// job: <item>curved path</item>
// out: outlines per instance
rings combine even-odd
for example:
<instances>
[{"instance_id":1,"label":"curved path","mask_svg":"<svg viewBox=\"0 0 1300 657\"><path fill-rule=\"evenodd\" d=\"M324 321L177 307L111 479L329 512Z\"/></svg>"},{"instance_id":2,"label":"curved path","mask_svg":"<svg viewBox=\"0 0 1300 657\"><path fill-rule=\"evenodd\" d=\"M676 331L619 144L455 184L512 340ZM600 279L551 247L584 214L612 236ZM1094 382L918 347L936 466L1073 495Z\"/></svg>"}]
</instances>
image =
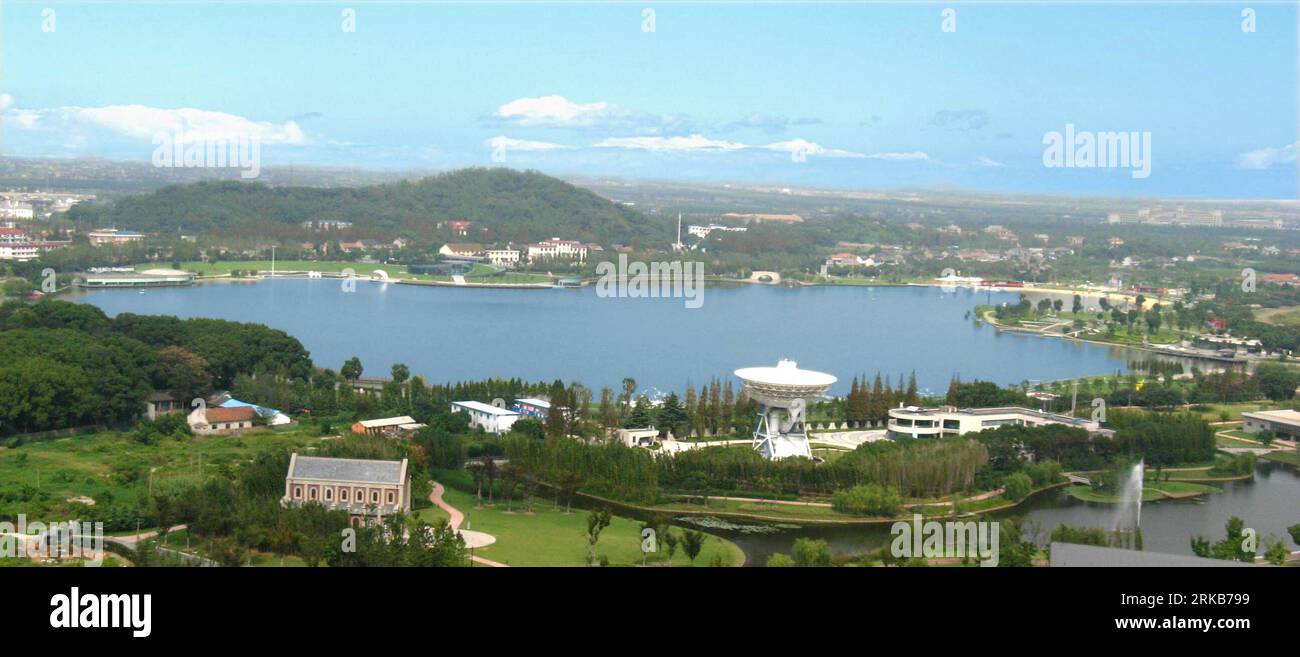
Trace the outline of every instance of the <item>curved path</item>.
<instances>
[{"instance_id":1,"label":"curved path","mask_svg":"<svg viewBox=\"0 0 1300 657\"><path fill-rule=\"evenodd\" d=\"M443 500L444 486L437 482L432 482L432 489L429 499L433 504L447 512L451 529L461 536L468 548L479 548L493 544L496 540L494 536L483 532L458 529L464 520L464 514ZM507 565L477 556L472 556L472 561L488 566L499 567L507 567Z\"/></svg>"}]
</instances>

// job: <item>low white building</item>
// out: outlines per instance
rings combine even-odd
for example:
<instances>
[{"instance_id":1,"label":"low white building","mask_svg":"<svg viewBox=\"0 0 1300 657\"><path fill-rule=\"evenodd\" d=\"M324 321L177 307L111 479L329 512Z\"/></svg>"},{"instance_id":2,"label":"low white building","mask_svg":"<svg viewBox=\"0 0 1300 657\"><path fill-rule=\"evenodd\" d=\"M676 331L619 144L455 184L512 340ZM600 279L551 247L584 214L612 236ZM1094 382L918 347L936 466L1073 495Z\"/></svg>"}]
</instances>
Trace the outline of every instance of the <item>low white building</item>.
<instances>
[{"instance_id":1,"label":"low white building","mask_svg":"<svg viewBox=\"0 0 1300 657\"><path fill-rule=\"evenodd\" d=\"M1242 413L1243 423L1243 431L1247 433L1257 433L1265 431L1272 431L1276 436L1286 439L1295 439L1300 438L1300 410L1282 410L1247 412Z\"/></svg>"},{"instance_id":2,"label":"low white building","mask_svg":"<svg viewBox=\"0 0 1300 657\"><path fill-rule=\"evenodd\" d=\"M647 427L645 428L639 428L617 429L617 439L628 447L648 447L659 442L658 430L653 427Z\"/></svg>"},{"instance_id":3,"label":"low white building","mask_svg":"<svg viewBox=\"0 0 1300 657\"><path fill-rule=\"evenodd\" d=\"M521 254L520 250L512 249L489 249L485 251L485 255L490 263L494 265L513 268L518 264Z\"/></svg>"},{"instance_id":4,"label":"low white building","mask_svg":"<svg viewBox=\"0 0 1300 657\"><path fill-rule=\"evenodd\" d=\"M470 425L491 433L500 434L506 433L516 421L522 417L521 413L489 404L476 401L454 401L450 404L452 412L469 414L470 420Z\"/></svg>"},{"instance_id":5,"label":"low white building","mask_svg":"<svg viewBox=\"0 0 1300 657\"><path fill-rule=\"evenodd\" d=\"M253 428L256 413L250 405L236 408L202 407L196 409L188 416L187 421L193 433L200 435L227 434L242 432Z\"/></svg>"},{"instance_id":6,"label":"low white building","mask_svg":"<svg viewBox=\"0 0 1300 657\"><path fill-rule=\"evenodd\" d=\"M890 409L887 435L890 439L904 437L918 438L954 436L996 428L1003 425L1038 426L1053 424L1075 426L1094 433L1102 431L1099 423L1095 421L1020 407L969 408L961 409L954 407L920 408L913 406Z\"/></svg>"}]
</instances>

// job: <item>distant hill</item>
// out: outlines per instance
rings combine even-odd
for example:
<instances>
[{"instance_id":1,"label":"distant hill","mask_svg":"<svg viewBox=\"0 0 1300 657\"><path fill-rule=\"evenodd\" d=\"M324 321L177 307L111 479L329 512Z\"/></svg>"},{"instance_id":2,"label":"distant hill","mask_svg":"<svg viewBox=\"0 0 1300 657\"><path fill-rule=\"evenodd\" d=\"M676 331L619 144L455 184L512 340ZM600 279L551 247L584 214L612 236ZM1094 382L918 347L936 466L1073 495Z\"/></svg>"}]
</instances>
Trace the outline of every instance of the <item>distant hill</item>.
<instances>
[{"instance_id":1,"label":"distant hill","mask_svg":"<svg viewBox=\"0 0 1300 657\"><path fill-rule=\"evenodd\" d=\"M78 223L100 227L111 226L147 232L172 232L287 236L306 219L353 221L355 237L434 237L434 225L445 220L467 219L475 223L468 240L488 242L525 242L557 237L602 243L667 244L672 238L668 219L651 217L560 180L532 171L475 168L460 170L419 180L359 187L318 188L306 187L269 187L263 184L227 181L174 185L151 193L118 198L110 202L75 206L68 217Z\"/></svg>"}]
</instances>

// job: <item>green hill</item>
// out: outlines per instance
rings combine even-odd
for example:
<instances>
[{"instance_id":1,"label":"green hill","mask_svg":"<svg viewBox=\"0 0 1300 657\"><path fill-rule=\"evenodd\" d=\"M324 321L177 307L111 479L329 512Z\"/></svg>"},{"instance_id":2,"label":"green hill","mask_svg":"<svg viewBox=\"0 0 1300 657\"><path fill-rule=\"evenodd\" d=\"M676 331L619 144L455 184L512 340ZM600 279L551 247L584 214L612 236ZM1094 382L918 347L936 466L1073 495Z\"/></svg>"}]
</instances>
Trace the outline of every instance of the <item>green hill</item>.
<instances>
[{"instance_id":1,"label":"green hill","mask_svg":"<svg viewBox=\"0 0 1300 657\"><path fill-rule=\"evenodd\" d=\"M353 237L429 237L437 223L457 218L474 222L473 232L464 239L484 242L535 241L555 236L599 243L666 244L672 239L668 219L653 218L560 180L532 171L475 168L460 170L418 180L351 188L269 187L263 184L222 181L170 186L148 194L129 196L105 203L79 205L69 212L69 218L83 225L123 227L144 232L171 232L289 236L306 220L353 221Z\"/></svg>"}]
</instances>

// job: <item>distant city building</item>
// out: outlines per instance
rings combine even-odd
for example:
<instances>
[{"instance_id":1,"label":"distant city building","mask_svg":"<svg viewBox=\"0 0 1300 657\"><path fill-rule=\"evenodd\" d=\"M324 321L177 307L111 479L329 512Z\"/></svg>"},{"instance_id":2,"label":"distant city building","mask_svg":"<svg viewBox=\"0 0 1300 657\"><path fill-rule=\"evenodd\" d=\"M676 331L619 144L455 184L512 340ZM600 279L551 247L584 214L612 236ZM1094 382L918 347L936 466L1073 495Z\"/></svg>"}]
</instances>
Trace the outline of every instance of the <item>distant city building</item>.
<instances>
[{"instance_id":1,"label":"distant city building","mask_svg":"<svg viewBox=\"0 0 1300 657\"><path fill-rule=\"evenodd\" d=\"M520 412L507 409L477 401L452 401L451 406L451 411L457 413L464 413L469 415L471 427L479 427L488 433L502 434L507 432L517 419L523 417Z\"/></svg>"},{"instance_id":2,"label":"distant city building","mask_svg":"<svg viewBox=\"0 0 1300 657\"><path fill-rule=\"evenodd\" d=\"M439 250L439 254L444 256L461 257L475 257L484 255L484 249L481 244L467 243L446 243Z\"/></svg>"},{"instance_id":3,"label":"distant city building","mask_svg":"<svg viewBox=\"0 0 1300 657\"><path fill-rule=\"evenodd\" d=\"M285 494L281 501L283 506L298 506L309 503L318 503L332 510L347 511L352 525L380 522L384 516L396 513L409 513L411 508L411 493L407 459L396 461L301 456L294 452L291 458L285 481Z\"/></svg>"},{"instance_id":4,"label":"distant city building","mask_svg":"<svg viewBox=\"0 0 1300 657\"><path fill-rule=\"evenodd\" d=\"M549 414L551 407L549 401L533 398L522 398L514 401L511 409L528 417L545 420Z\"/></svg>"},{"instance_id":5,"label":"distant city building","mask_svg":"<svg viewBox=\"0 0 1300 657\"><path fill-rule=\"evenodd\" d=\"M308 220L301 223L302 227L313 230L326 231L339 231L351 228L354 223L350 221L332 220Z\"/></svg>"},{"instance_id":6,"label":"distant city building","mask_svg":"<svg viewBox=\"0 0 1300 657\"><path fill-rule=\"evenodd\" d=\"M914 407L889 408L888 433L889 438L909 437L914 438L956 436L1006 425L1037 426L1056 424L1079 427L1094 433L1102 431L1098 422L1019 407L1007 407L960 409L953 407L918 408Z\"/></svg>"},{"instance_id":7,"label":"distant city building","mask_svg":"<svg viewBox=\"0 0 1300 657\"><path fill-rule=\"evenodd\" d=\"M708 225L688 225L687 230L688 234L704 239L710 234L717 231L728 232L746 232L748 228L741 226L732 227L716 224L710 224Z\"/></svg>"},{"instance_id":8,"label":"distant city building","mask_svg":"<svg viewBox=\"0 0 1300 657\"><path fill-rule=\"evenodd\" d=\"M801 215L794 214L760 213L723 213L720 218L731 220L739 220L747 223L752 222L760 222L802 223L804 221Z\"/></svg>"},{"instance_id":9,"label":"distant city building","mask_svg":"<svg viewBox=\"0 0 1300 657\"><path fill-rule=\"evenodd\" d=\"M107 229L99 229L91 231L88 235L89 242L92 246L111 245L118 245L141 241L144 239L144 234L137 232L111 228Z\"/></svg>"}]
</instances>

